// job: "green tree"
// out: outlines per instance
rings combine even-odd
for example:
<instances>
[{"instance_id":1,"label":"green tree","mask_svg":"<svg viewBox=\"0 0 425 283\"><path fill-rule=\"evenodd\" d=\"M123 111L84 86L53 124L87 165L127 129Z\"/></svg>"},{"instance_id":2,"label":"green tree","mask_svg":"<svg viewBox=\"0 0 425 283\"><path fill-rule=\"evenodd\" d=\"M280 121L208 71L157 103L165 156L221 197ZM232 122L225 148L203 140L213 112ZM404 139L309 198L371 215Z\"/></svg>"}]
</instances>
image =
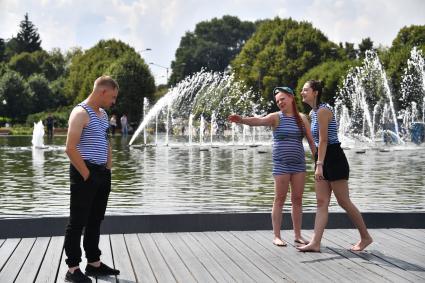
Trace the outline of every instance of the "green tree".
<instances>
[{"instance_id":1,"label":"green tree","mask_svg":"<svg viewBox=\"0 0 425 283\"><path fill-rule=\"evenodd\" d=\"M8 65L10 69L15 71L19 73L24 77L27 78L32 74L36 73L40 73L41 71L40 65L36 62L34 56L27 52L23 52L21 53L16 55L11 58Z\"/></svg>"},{"instance_id":2,"label":"green tree","mask_svg":"<svg viewBox=\"0 0 425 283\"><path fill-rule=\"evenodd\" d=\"M398 33L395 39L393 40L391 48L378 50L380 58L384 66L393 91L395 107L396 109L400 109L401 97L401 81L407 66L407 61L410 57L411 49L416 46L425 53L425 25L414 25L407 27L403 27Z\"/></svg>"},{"instance_id":3,"label":"green tree","mask_svg":"<svg viewBox=\"0 0 425 283\"><path fill-rule=\"evenodd\" d=\"M21 21L20 26L20 30L17 35L16 39L18 44L17 49L17 53L26 52L33 52L39 50L41 50L41 40L39 35L35 26L28 18L28 13L26 13L23 21Z\"/></svg>"},{"instance_id":4,"label":"green tree","mask_svg":"<svg viewBox=\"0 0 425 283\"><path fill-rule=\"evenodd\" d=\"M357 51L354 46L354 43L345 42L344 51L345 51L345 55L348 59L353 60L357 58Z\"/></svg>"},{"instance_id":5,"label":"green tree","mask_svg":"<svg viewBox=\"0 0 425 283\"><path fill-rule=\"evenodd\" d=\"M247 21L241 21L236 17L226 15L220 19L215 18L210 21L204 21L197 24L194 32L187 32L182 38L179 46L176 52L176 57L171 66L172 72L169 83L176 84L187 76L197 72L204 68L206 71L224 71L228 66L231 60L238 54L245 43L255 30L255 24Z\"/></svg>"},{"instance_id":6,"label":"green tree","mask_svg":"<svg viewBox=\"0 0 425 283\"><path fill-rule=\"evenodd\" d=\"M83 100L91 93L95 79L104 74L111 65L125 53L129 52L134 54L138 54L132 47L120 41L114 40L109 40L107 41L101 40L93 47L85 51L84 53L77 50L72 56L71 63L65 86L65 94L68 100L77 103Z\"/></svg>"},{"instance_id":7,"label":"green tree","mask_svg":"<svg viewBox=\"0 0 425 283\"><path fill-rule=\"evenodd\" d=\"M32 92L32 113L37 113L49 109L53 107L52 94L49 84L48 80L41 74L35 74L28 78L28 84Z\"/></svg>"},{"instance_id":8,"label":"green tree","mask_svg":"<svg viewBox=\"0 0 425 283\"><path fill-rule=\"evenodd\" d=\"M29 87L22 76L18 73L14 71L8 70L0 79L0 116L12 118L14 120L20 122L25 121L25 117L30 113L31 109L31 92Z\"/></svg>"},{"instance_id":9,"label":"green tree","mask_svg":"<svg viewBox=\"0 0 425 283\"><path fill-rule=\"evenodd\" d=\"M16 38L11 38L11 39L5 42L4 61L7 62L15 55L19 53L18 48L18 43Z\"/></svg>"},{"instance_id":10,"label":"green tree","mask_svg":"<svg viewBox=\"0 0 425 283\"><path fill-rule=\"evenodd\" d=\"M66 97L64 92L66 79L63 75L57 79L56 80L49 83L49 86L51 90L51 95L52 107L54 108L61 107L69 105L72 101L68 101L67 97Z\"/></svg>"},{"instance_id":11,"label":"green tree","mask_svg":"<svg viewBox=\"0 0 425 283\"><path fill-rule=\"evenodd\" d=\"M300 22L290 19L286 19L274 18L276 19L264 21L258 28L251 38L247 41L239 55L233 60L231 65L236 75L237 79L244 81L248 86L260 91L265 99L270 101L272 89L278 85L283 85L294 87L297 85L298 78L302 76L305 72L324 61L332 59L339 59L338 46L327 39L327 37L320 31L307 22Z\"/></svg>"},{"instance_id":12,"label":"green tree","mask_svg":"<svg viewBox=\"0 0 425 283\"><path fill-rule=\"evenodd\" d=\"M65 63L66 64L64 56L62 54L59 49L54 49L48 53L48 55L43 62L41 66L42 72L46 78L50 81L53 81L57 79L61 76L65 75L66 67Z\"/></svg>"},{"instance_id":13,"label":"green tree","mask_svg":"<svg viewBox=\"0 0 425 283\"><path fill-rule=\"evenodd\" d=\"M363 39L359 45L359 54L360 58L364 58L365 56L365 52L368 50L373 50L373 41L368 37Z\"/></svg>"},{"instance_id":14,"label":"green tree","mask_svg":"<svg viewBox=\"0 0 425 283\"><path fill-rule=\"evenodd\" d=\"M114 107L113 111L121 114L126 113L130 122L140 122L142 117L144 97L151 99L153 98L155 91L155 82L147 64L141 59L139 55L132 52L128 52L121 56L121 58L115 61L106 72L116 79L120 88L116 106Z\"/></svg>"},{"instance_id":15,"label":"green tree","mask_svg":"<svg viewBox=\"0 0 425 283\"><path fill-rule=\"evenodd\" d=\"M304 74L298 81L296 89L296 93L301 93L303 86L305 82L312 79L321 81L323 86L322 101L325 101L333 105L339 88L342 84L350 69L352 67L360 65L360 61L347 60L345 61L328 61L321 64L311 69ZM309 107L301 102L301 96L296 95L296 98L299 109L303 109L307 112L309 111Z\"/></svg>"},{"instance_id":16,"label":"green tree","mask_svg":"<svg viewBox=\"0 0 425 283\"><path fill-rule=\"evenodd\" d=\"M6 44L4 40L5 39L0 38L0 62L3 62L5 58Z\"/></svg>"}]
</instances>

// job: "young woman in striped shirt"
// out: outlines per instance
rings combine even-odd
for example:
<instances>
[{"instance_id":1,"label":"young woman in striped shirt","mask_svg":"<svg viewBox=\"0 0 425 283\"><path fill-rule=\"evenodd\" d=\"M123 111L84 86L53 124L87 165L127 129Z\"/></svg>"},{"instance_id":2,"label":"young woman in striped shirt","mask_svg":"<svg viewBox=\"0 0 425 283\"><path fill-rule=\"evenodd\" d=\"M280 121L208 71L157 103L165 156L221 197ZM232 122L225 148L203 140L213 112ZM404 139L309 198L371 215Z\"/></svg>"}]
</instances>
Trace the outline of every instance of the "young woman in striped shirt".
<instances>
[{"instance_id":1,"label":"young woman in striped shirt","mask_svg":"<svg viewBox=\"0 0 425 283\"><path fill-rule=\"evenodd\" d=\"M315 158L316 162L315 171L315 187L317 202L317 212L316 212L314 233L311 242L304 246L297 248L301 251L308 252L316 252L320 251L320 244L322 236L328 220L328 208L330 201L332 191L333 192L339 204L347 213L349 217L359 231L361 240L351 247L351 251L360 251L366 248L373 241L367 230L366 226L360 213L356 206L350 200L348 187L349 167L346 157L340 145L338 137L338 127L333 110L328 104L321 102L322 87L320 81L310 80L305 83L301 93L303 102L311 106L312 110L310 114L311 118L311 130L315 145L318 149Z\"/></svg>"},{"instance_id":2,"label":"young woman in striped shirt","mask_svg":"<svg viewBox=\"0 0 425 283\"><path fill-rule=\"evenodd\" d=\"M301 235L302 209L302 197L304 189L306 169L305 160L305 154L302 142L304 135L308 139L311 149L315 150L314 144L311 136L308 119L297 111L293 90L288 87L278 87L274 89L275 99L280 111L275 113L271 113L264 117L242 117L238 115L229 115L229 121L253 126L268 126L273 128L273 174L275 182L275 194L272 212L272 222L274 235L273 244L280 246L287 246L286 242L281 239L282 210L290 184L291 184L292 219L296 243L308 243Z\"/></svg>"}]
</instances>

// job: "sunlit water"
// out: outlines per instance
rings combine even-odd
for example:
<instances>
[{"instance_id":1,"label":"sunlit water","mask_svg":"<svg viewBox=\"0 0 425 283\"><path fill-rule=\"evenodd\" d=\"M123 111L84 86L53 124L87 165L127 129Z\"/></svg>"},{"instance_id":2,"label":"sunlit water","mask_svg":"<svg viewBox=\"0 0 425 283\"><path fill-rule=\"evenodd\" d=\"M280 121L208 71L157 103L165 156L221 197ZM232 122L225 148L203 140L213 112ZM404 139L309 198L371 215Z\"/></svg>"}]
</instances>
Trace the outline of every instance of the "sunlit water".
<instances>
[{"instance_id":1,"label":"sunlit water","mask_svg":"<svg viewBox=\"0 0 425 283\"><path fill-rule=\"evenodd\" d=\"M107 211L110 215L242 212L269 212L273 201L274 189L272 174L271 144L256 147L227 145L215 148L194 146L177 145L152 147L127 147L128 140L117 137L113 141L113 159L112 188ZM69 180L68 175L69 163L64 151L65 137L55 137L53 141L44 140L47 149L31 149L31 137L0 137L0 218L19 217L67 216L69 204ZM345 151L351 167L350 180L350 192L352 200L362 212L412 212L425 211L425 146L391 147L389 153L371 149L362 154L357 153L353 148ZM308 155L308 174L303 202L305 211L315 211L315 197L312 177L313 169L310 155ZM341 211L333 197L330 211ZM291 209L288 200L285 210Z\"/></svg>"}]
</instances>

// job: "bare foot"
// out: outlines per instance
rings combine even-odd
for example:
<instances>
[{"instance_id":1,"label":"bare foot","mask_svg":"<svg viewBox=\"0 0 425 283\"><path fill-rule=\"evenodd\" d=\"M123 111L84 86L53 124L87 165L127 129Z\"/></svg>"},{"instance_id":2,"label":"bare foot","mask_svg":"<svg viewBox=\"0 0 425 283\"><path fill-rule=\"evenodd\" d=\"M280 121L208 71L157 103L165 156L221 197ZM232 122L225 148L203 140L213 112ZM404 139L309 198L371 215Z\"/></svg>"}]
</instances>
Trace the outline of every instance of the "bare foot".
<instances>
[{"instance_id":1,"label":"bare foot","mask_svg":"<svg viewBox=\"0 0 425 283\"><path fill-rule=\"evenodd\" d=\"M350 250L353 251L361 251L363 250L374 241L373 240L372 238L365 238L367 239L362 239L356 244L352 246Z\"/></svg>"},{"instance_id":2,"label":"bare foot","mask_svg":"<svg viewBox=\"0 0 425 283\"><path fill-rule=\"evenodd\" d=\"M279 238L277 237L275 237L273 241L273 244L277 246L281 246L282 247L287 246L287 243L286 243Z\"/></svg>"},{"instance_id":3,"label":"bare foot","mask_svg":"<svg viewBox=\"0 0 425 283\"><path fill-rule=\"evenodd\" d=\"M320 245L314 245L311 243L308 244L303 246L300 246L296 247L299 251L304 252L320 252Z\"/></svg>"},{"instance_id":4,"label":"bare foot","mask_svg":"<svg viewBox=\"0 0 425 283\"><path fill-rule=\"evenodd\" d=\"M302 237L295 238L294 243L298 244L305 245L309 244L309 241L305 239L301 236Z\"/></svg>"}]
</instances>

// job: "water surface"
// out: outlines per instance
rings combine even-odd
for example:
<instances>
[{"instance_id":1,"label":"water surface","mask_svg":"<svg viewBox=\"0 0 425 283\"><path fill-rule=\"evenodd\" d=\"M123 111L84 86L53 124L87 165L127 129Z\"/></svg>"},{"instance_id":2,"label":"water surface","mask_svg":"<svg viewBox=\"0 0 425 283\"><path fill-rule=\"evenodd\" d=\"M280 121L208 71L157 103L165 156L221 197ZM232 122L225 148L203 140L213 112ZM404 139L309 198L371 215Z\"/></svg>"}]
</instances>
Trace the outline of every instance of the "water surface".
<instances>
[{"instance_id":1,"label":"water surface","mask_svg":"<svg viewBox=\"0 0 425 283\"><path fill-rule=\"evenodd\" d=\"M128 140L117 137L112 140L113 150L112 192L106 214L113 215L241 212L269 212L273 201L274 187L272 175L271 144L266 144L256 147L227 145L218 147L177 145L150 147L127 147ZM68 175L69 163L64 151L65 136L55 137L52 141L45 140L48 149L34 149L30 147L32 137L0 137L0 166L2 174L0 181L0 218L19 217L67 216L69 207L69 180ZM351 198L362 212L413 212L425 211L425 146L390 147L388 153L370 149L361 155L354 149L345 150L351 168L349 184ZM315 211L315 198L312 175L313 169L310 155L307 154L308 173L303 202L305 211ZM333 198L330 207L330 211L342 211ZM285 210L291 209L288 200Z\"/></svg>"}]
</instances>

